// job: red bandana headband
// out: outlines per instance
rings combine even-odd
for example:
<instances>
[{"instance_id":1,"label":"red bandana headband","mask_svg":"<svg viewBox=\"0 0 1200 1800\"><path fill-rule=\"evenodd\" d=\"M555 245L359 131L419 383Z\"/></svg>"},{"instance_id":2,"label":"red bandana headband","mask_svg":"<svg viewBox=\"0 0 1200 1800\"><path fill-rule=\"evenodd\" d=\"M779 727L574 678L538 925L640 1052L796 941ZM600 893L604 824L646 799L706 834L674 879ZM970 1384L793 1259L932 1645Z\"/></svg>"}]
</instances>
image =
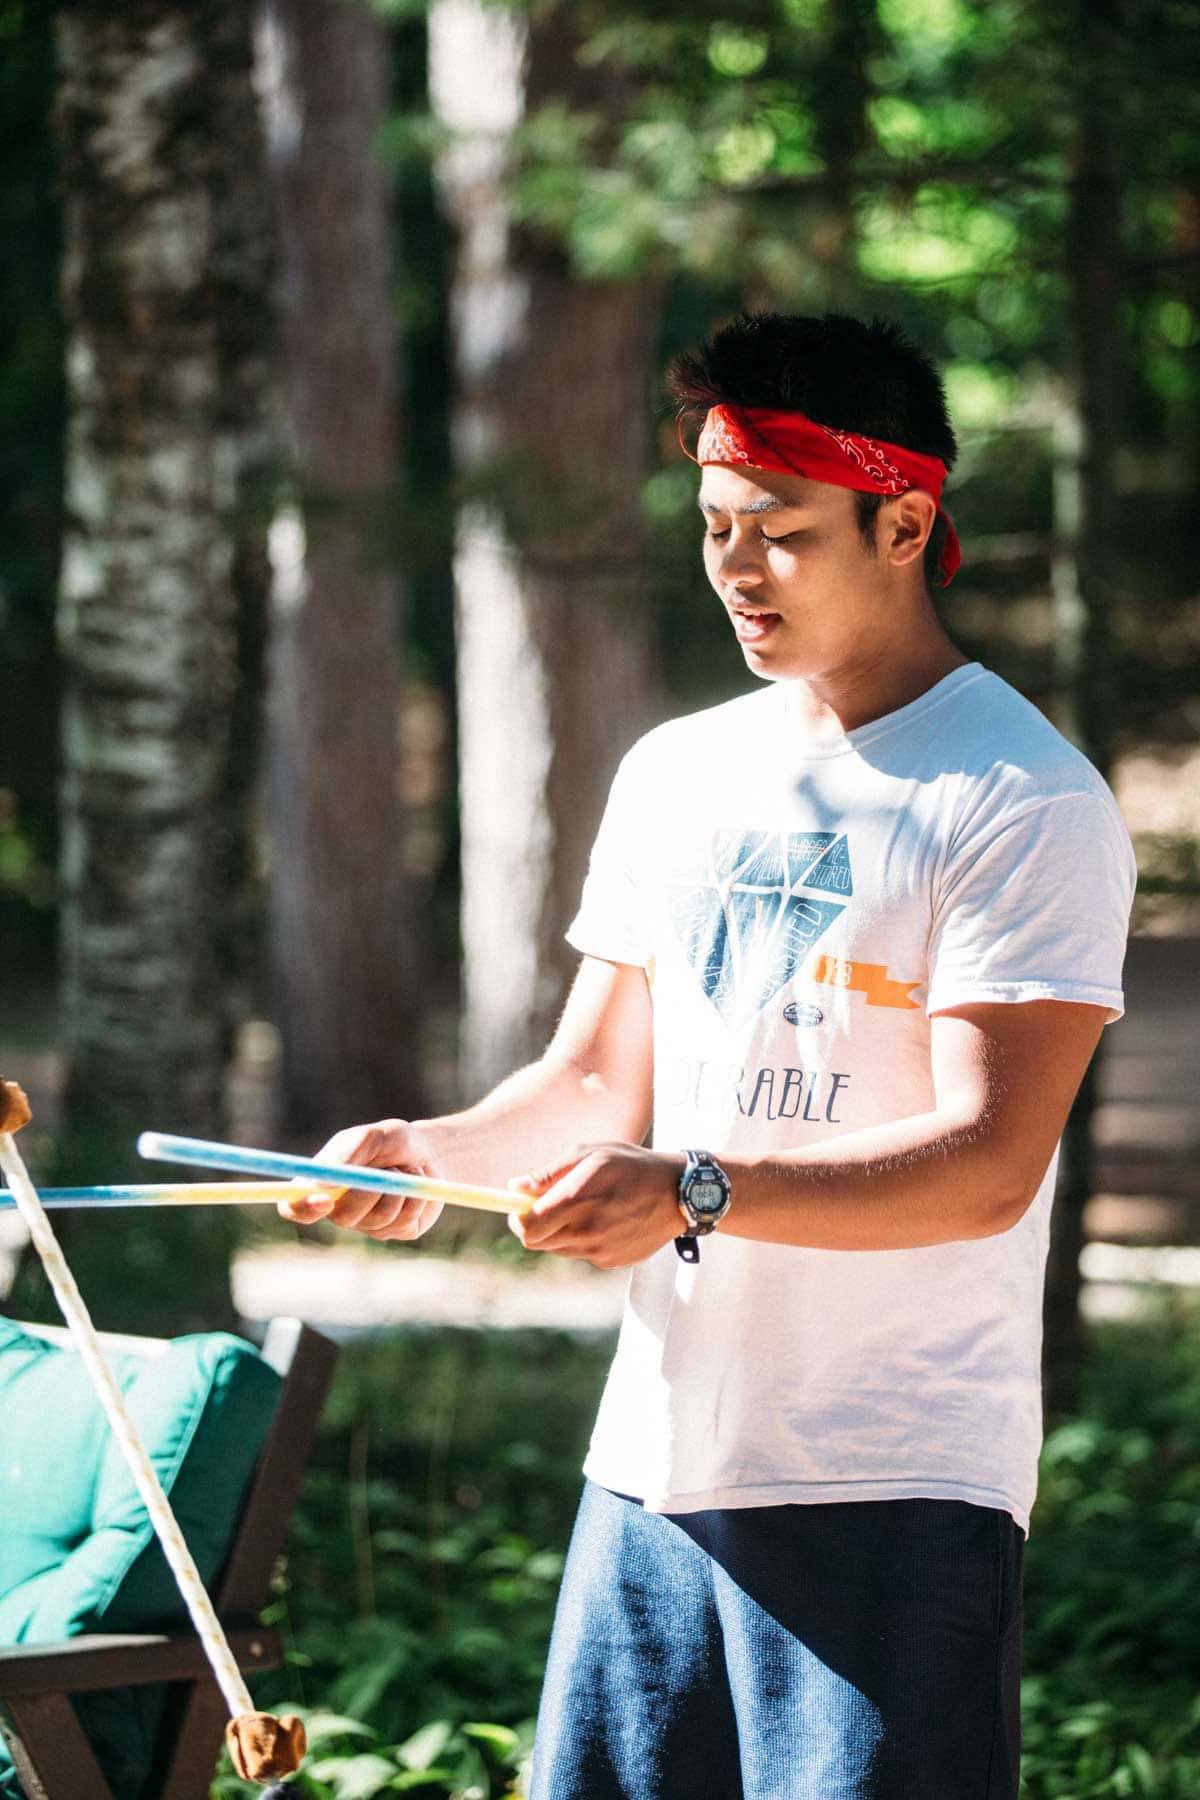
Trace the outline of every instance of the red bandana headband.
<instances>
[{"instance_id":1,"label":"red bandana headband","mask_svg":"<svg viewBox=\"0 0 1200 1800\"><path fill-rule=\"evenodd\" d=\"M917 488L930 493L947 528L940 566L943 586L948 584L962 563L961 547L952 522L939 501L948 469L940 459L872 438L818 424L799 412L756 407L719 405L710 409L699 437L695 459L698 464L732 464L802 476L812 480L890 497Z\"/></svg>"}]
</instances>

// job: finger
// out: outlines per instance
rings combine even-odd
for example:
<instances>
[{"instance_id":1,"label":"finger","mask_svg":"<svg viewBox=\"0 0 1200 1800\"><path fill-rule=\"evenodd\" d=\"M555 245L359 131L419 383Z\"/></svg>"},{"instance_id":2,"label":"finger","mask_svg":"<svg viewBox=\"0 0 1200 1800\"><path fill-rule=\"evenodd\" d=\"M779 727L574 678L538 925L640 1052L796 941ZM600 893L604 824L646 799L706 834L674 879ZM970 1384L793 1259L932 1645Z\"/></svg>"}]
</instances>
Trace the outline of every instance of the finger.
<instances>
[{"instance_id":1,"label":"finger","mask_svg":"<svg viewBox=\"0 0 1200 1800\"><path fill-rule=\"evenodd\" d=\"M576 1235L580 1229L583 1211L588 1210L584 1192L587 1175L572 1171L523 1213L521 1238L527 1248L545 1248L564 1232Z\"/></svg>"},{"instance_id":2,"label":"finger","mask_svg":"<svg viewBox=\"0 0 1200 1800\"><path fill-rule=\"evenodd\" d=\"M438 1218L442 1210L442 1203L418 1197L405 1197L393 1201L389 1199L385 1205L377 1207L357 1228L362 1234L383 1241L408 1241L423 1235Z\"/></svg>"},{"instance_id":3,"label":"finger","mask_svg":"<svg viewBox=\"0 0 1200 1800\"><path fill-rule=\"evenodd\" d=\"M328 1140L317 1153L316 1161L327 1160L350 1165L377 1166L385 1161L390 1147L389 1134L378 1124L373 1123L344 1129ZM325 1210L335 1224L348 1229L357 1229L361 1223L382 1200L377 1192L352 1188L344 1188L332 1191L332 1198L339 1203Z\"/></svg>"},{"instance_id":4,"label":"finger","mask_svg":"<svg viewBox=\"0 0 1200 1800\"><path fill-rule=\"evenodd\" d=\"M383 1209L390 1209L396 1204L403 1204L403 1198L365 1190L331 1188L323 1192L302 1192L294 1198L284 1198L277 1202L277 1210L284 1219L303 1225L314 1224L324 1219L343 1229L358 1230L373 1214L381 1218Z\"/></svg>"},{"instance_id":5,"label":"finger","mask_svg":"<svg viewBox=\"0 0 1200 1800\"><path fill-rule=\"evenodd\" d=\"M348 1228L367 1235L376 1235L389 1230L403 1215L407 1207L415 1203L403 1196L387 1196L374 1194L369 1208L361 1212L356 1223L351 1225L345 1220L336 1221L345 1224Z\"/></svg>"},{"instance_id":6,"label":"finger","mask_svg":"<svg viewBox=\"0 0 1200 1800\"><path fill-rule=\"evenodd\" d=\"M560 1211L564 1204L576 1200L586 1188L595 1170L595 1164L588 1161L590 1156L586 1155L556 1172L556 1176L526 1211L526 1217L533 1225L547 1220L551 1230L560 1229L562 1222Z\"/></svg>"},{"instance_id":7,"label":"finger","mask_svg":"<svg viewBox=\"0 0 1200 1800\"><path fill-rule=\"evenodd\" d=\"M397 1134L391 1122L372 1122L342 1129L326 1141L316 1153L315 1160L364 1165L370 1165L386 1155L389 1149L393 1147Z\"/></svg>"},{"instance_id":8,"label":"finger","mask_svg":"<svg viewBox=\"0 0 1200 1800\"><path fill-rule=\"evenodd\" d=\"M525 1242L524 1248L534 1253L588 1261L598 1248L591 1237L582 1235L573 1228L565 1228L546 1238Z\"/></svg>"},{"instance_id":9,"label":"finger","mask_svg":"<svg viewBox=\"0 0 1200 1800\"><path fill-rule=\"evenodd\" d=\"M347 1189L336 1198L327 1215L331 1223L343 1229L357 1232L378 1227L381 1221L389 1222L398 1216L398 1208L403 1206L405 1197L364 1190Z\"/></svg>"},{"instance_id":10,"label":"finger","mask_svg":"<svg viewBox=\"0 0 1200 1800\"><path fill-rule=\"evenodd\" d=\"M507 1184L510 1189L539 1198L565 1175L575 1168L588 1152L585 1148L579 1148L566 1159L538 1170L511 1178Z\"/></svg>"},{"instance_id":11,"label":"finger","mask_svg":"<svg viewBox=\"0 0 1200 1800\"><path fill-rule=\"evenodd\" d=\"M330 1214L336 1201L345 1190L333 1188L316 1191L300 1177L295 1182L287 1185L296 1187L298 1191L295 1195L286 1195L277 1202L277 1213L290 1222L302 1225L314 1224Z\"/></svg>"},{"instance_id":12,"label":"finger","mask_svg":"<svg viewBox=\"0 0 1200 1800\"><path fill-rule=\"evenodd\" d=\"M405 1209L392 1226L379 1233L372 1232L367 1235L375 1236L381 1241L412 1241L424 1235L439 1219L444 1208L443 1202L435 1200L413 1198L406 1200Z\"/></svg>"},{"instance_id":13,"label":"finger","mask_svg":"<svg viewBox=\"0 0 1200 1800\"><path fill-rule=\"evenodd\" d=\"M403 1159L407 1141L407 1128L402 1120L384 1120L348 1128L334 1134L320 1149L315 1160L370 1167L405 1167ZM303 1216L299 1222L310 1222L323 1216L342 1229L374 1232L386 1229L397 1216L396 1203L402 1204L405 1197L382 1196L376 1191L348 1187L329 1189L329 1204L324 1195L315 1198L315 1205L320 1209Z\"/></svg>"}]
</instances>

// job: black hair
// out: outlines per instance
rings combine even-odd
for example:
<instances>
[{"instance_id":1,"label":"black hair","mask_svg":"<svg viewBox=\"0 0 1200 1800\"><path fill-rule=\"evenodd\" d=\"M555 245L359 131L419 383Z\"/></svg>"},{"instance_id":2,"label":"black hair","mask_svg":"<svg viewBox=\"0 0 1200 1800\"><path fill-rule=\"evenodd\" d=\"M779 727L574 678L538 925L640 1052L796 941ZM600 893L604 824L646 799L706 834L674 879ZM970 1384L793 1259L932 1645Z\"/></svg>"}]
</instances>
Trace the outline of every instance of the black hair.
<instances>
[{"instance_id":1,"label":"black hair","mask_svg":"<svg viewBox=\"0 0 1200 1800\"><path fill-rule=\"evenodd\" d=\"M712 405L727 404L800 411L818 423L884 440L942 460L949 470L958 453L940 376L932 360L889 321L875 318L868 322L834 312L820 316L744 313L717 329L699 349L677 355L668 366L666 381L681 420L699 423ZM855 492L857 522L865 544L874 545L874 522L884 496ZM939 515L925 549L924 567L927 586L936 586L946 527Z\"/></svg>"}]
</instances>

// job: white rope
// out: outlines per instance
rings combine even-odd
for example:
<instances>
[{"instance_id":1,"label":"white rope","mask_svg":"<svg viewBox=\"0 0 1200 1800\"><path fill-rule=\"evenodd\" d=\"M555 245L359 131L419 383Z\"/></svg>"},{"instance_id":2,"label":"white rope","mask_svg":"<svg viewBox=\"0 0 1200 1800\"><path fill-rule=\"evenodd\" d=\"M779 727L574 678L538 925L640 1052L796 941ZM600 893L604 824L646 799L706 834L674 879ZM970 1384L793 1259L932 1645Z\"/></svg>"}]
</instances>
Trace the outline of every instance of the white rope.
<instances>
[{"instance_id":1,"label":"white rope","mask_svg":"<svg viewBox=\"0 0 1200 1800\"><path fill-rule=\"evenodd\" d=\"M255 1713L254 1705L151 1461L125 1408L121 1393L100 1348L92 1321L10 1132L0 1132L0 1166L39 1256L80 1355L91 1376L99 1400L118 1441L232 1717Z\"/></svg>"}]
</instances>

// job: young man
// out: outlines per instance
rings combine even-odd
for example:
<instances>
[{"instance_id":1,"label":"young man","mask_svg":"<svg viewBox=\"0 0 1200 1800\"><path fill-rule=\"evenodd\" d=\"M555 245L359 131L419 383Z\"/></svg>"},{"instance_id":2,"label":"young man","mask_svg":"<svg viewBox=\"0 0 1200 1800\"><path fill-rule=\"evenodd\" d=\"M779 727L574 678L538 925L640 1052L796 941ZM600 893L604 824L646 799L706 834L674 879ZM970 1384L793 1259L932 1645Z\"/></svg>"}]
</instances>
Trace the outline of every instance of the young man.
<instances>
[{"instance_id":1,"label":"young man","mask_svg":"<svg viewBox=\"0 0 1200 1800\"><path fill-rule=\"evenodd\" d=\"M928 588L957 567L958 545L939 498L955 448L937 372L892 327L769 315L737 319L671 370L683 416L698 422L705 570L760 690L650 732L618 770L570 940L584 958L558 1032L542 1059L463 1114L414 1124L391 1121L338 1134L327 1155L495 1182L518 1171L537 1204L512 1226L529 1249L633 1269L625 1319L585 1470L588 1480L560 1597L535 1752L534 1800L1013 1800L1018 1784L1021 1563L1039 1447L1040 1310L1057 1139L1104 1023L1116 1018L1134 868L1128 838L1104 782L1029 703L954 647L937 620ZM419 1236L437 1209L356 1194L335 1203L333 1218L379 1239Z\"/></svg>"}]
</instances>

